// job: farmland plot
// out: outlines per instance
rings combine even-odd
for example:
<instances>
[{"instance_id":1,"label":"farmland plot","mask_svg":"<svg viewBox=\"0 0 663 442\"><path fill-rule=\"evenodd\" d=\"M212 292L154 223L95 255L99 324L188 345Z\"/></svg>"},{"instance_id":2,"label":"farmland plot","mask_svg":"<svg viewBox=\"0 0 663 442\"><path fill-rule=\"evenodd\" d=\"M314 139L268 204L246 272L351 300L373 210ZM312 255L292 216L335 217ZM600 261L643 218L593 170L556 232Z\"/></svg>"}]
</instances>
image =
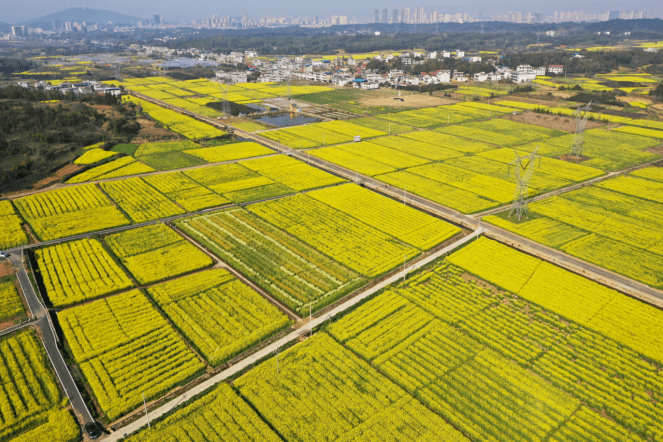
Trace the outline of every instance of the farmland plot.
<instances>
[{"instance_id":1,"label":"farmland plot","mask_svg":"<svg viewBox=\"0 0 663 442\"><path fill-rule=\"evenodd\" d=\"M245 142L241 143L232 143L219 146L189 150L185 151L185 153L209 163L229 161L265 155L274 154L273 150L253 142Z\"/></svg>"},{"instance_id":2,"label":"farmland plot","mask_svg":"<svg viewBox=\"0 0 663 442\"><path fill-rule=\"evenodd\" d=\"M148 292L152 298L184 335L212 365L216 366L244 351L275 332L285 327L289 322L288 317L250 288L244 284L226 270L216 269L199 273L150 287Z\"/></svg>"},{"instance_id":3,"label":"farmland plot","mask_svg":"<svg viewBox=\"0 0 663 442\"><path fill-rule=\"evenodd\" d=\"M38 249L35 254L39 269L39 273L46 289L46 295L54 307L66 307L132 287L132 282L125 273L114 261L98 240L94 239L84 239Z\"/></svg>"},{"instance_id":4,"label":"farmland plot","mask_svg":"<svg viewBox=\"0 0 663 442\"><path fill-rule=\"evenodd\" d=\"M616 131L598 128L587 130L584 135L584 141L583 156L590 159L581 163L584 166L600 169L606 171L613 171L623 169L633 165L644 163L661 157L654 153L645 151L646 149L660 144L660 140ZM538 151L541 155L557 157L569 154L573 141L573 136L571 134L539 141L534 143L518 146L519 150L530 152L536 147L541 146Z\"/></svg>"},{"instance_id":5,"label":"farmland plot","mask_svg":"<svg viewBox=\"0 0 663 442\"><path fill-rule=\"evenodd\" d=\"M23 217L30 225L34 233L43 241L95 231L103 230L130 224L130 222L96 186L89 184L74 187L40 193L14 200L15 205Z\"/></svg>"},{"instance_id":6,"label":"farmland plot","mask_svg":"<svg viewBox=\"0 0 663 442\"><path fill-rule=\"evenodd\" d=\"M14 319L21 319L25 318L25 311L23 303L16 288L14 277L0 279L0 323Z\"/></svg>"},{"instance_id":7,"label":"farmland plot","mask_svg":"<svg viewBox=\"0 0 663 442\"><path fill-rule=\"evenodd\" d=\"M501 119L492 120L472 123L456 126L450 126L436 129L436 131L497 145L504 146L513 146L530 142L534 140L549 138L555 136L565 135L565 132L540 127Z\"/></svg>"},{"instance_id":8,"label":"farmland plot","mask_svg":"<svg viewBox=\"0 0 663 442\"><path fill-rule=\"evenodd\" d=\"M173 203L167 198L140 178L132 178L121 180L101 183L101 186L114 201L130 216L133 221L138 223L148 221L164 218L185 213L185 210Z\"/></svg>"},{"instance_id":9,"label":"farmland plot","mask_svg":"<svg viewBox=\"0 0 663 442\"><path fill-rule=\"evenodd\" d=\"M393 237L305 195L301 194L247 206L250 211L277 227L282 229L340 263L367 277L376 277L396 267L404 257L413 257L420 253L417 249L394 241Z\"/></svg>"},{"instance_id":10,"label":"farmland plot","mask_svg":"<svg viewBox=\"0 0 663 442\"><path fill-rule=\"evenodd\" d=\"M126 156L107 163L87 170L71 178L67 181L68 185L109 178L125 176L142 173L155 172L153 168L138 162L132 157Z\"/></svg>"},{"instance_id":11,"label":"farmland plot","mask_svg":"<svg viewBox=\"0 0 663 442\"><path fill-rule=\"evenodd\" d=\"M273 431L249 405L237 395L229 385L221 383L212 391L199 398L161 421L152 425L150 431L146 430L130 438L130 442L188 442L192 440L199 442L213 442L221 440L229 442L282 442L281 438Z\"/></svg>"},{"instance_id":12,"label":"farmland plot","mask_svg":"<svg viewBox=\"0 0 663 442\"><path fill-rule=\"evenodd\" d=\"M354 184L347 184L311 192L307 195L349 215L377 229L421 250L428 250L461 232L461 229L429 215L411 208Z\"/></svg>"},{"instance_id":13,"label":"farmland plot","mask_svg":"<svg viewBox=\"0 0 663 442\"><path fill-rule=\"evenodd\" d=\"M20 434L36 426L47 424L50 414L57 411L67 403L60 392L58 384L49 362L48 357L39 339L33 331L23 330L0 338L0 383L1 387L0 392L0 440L12 440ZM54 439L61 435L55 432L51 435Z\"/></svg>"},{"instance_id":14,"label":"farmland plot","mask_svg":"<svg viewBox=\"0 0 663 442\"><path fill-rule=\"evenodd\" d=\"M661 219L663 204L655 201L657 193L650 185L660 183L633 175L620 177L627 185L617 186L608 180L596 185L534 203L530 207L530 218L520 221L506 217L505 213L487 217L486 221L572 255L657 288L662 287L663 226Z\"/></svg>"},{"instance_id":15,"label":"farmland plot","mask_svg":"<svg viewBox=\"0 0 663 442\"><path fill-rule=\"evenodd\" d=\"M155 188L169 199L185 209L188 213L212 207L221 206L230 202L229 200L213 192L207 188L199 184L181 172L173 172L171 173L150 176L144 178L144 181Z\"/></svg>"},{"instance_id":16,"label":"farmland plot","mask_svg":"<svg viewBox=\"0 0 663 442\"><path fill-rule=\"evenodd\" d=\"M104 238L105 241L119 258L123 264L140 284L147 284L168 279L213 265L212 259L203 252L174 231L163 224L156 224L110 235Z\"/></svg>"},{"instance_id":17,"label":"farmland plot","mask_svg":"<svg viewBox=\"0 0 663 442\"><path fill-rule=\"evenodd\" d=\"M108 418L113 420L142 404L142 393L148 402L205 370L203 365L181 340L140 291L136 290L62 311L58 316L66 341L74 357L91 388L101 408Z\"/></svg>"},{"instance_id":18,"label":"farmland plot","mask_svg":"<svg viewBox=\"0 0 663 442\"><path fill-rule=\"evenodd\" d=\"M365 279L358 274L320 253L310 246L290 236L246 210L238 208L192 218L179 222L178 226L191 235L224 260L293 310L301 314L308 313L309 307L314 311L351 292L365 283Z\"/></svg>"},{"instance_id":19,"label":"farmland plot","mask_svg":"<svg viewBox=\"0 0 663 442\"><path fill-rule=\"evenodd\" d=\"M399 387L380 375L377 371L338 344L326 334L319 334L297 346L289 349L280 355L280 373L276 375L276 361L273 357L234 382L239 391L267 421L288 441L414 440L459 441L464 439L463 435L409 396Z\"/></svg>"},{"instance_id":20,"label":"farmland plot","mask_svg":"<svg viewBox=\"0 0 663 442\"><path fill-rule=\"evenodd\" d=\"M540 440L573 441L580 440L639 441L641 437L657 439L663 432L660 402L649 399L663 392L663 383L657 373L663 354L659 350L660 311L579 276L487 239L483 238L449 256L447 263L439 262L396 284L329 327L331 335L358 354L475 440ZM641 318L634 330L629 321L633 317ZM594 410L602 410L606 417Z\"/></svg>"},{"instance_id":21,"label":"farmland plot","mask_svg":"<svg viewBox=\"0 0 663 442\"><path fill-rule=\"evenodd\" d=\"M0 231L4 232L0 240L0 249L7 249L23 245L28 243L28 238L22 226L23 222L16 212L11 202L9 201L0 201Z\"/></svg>"}]
</instances>

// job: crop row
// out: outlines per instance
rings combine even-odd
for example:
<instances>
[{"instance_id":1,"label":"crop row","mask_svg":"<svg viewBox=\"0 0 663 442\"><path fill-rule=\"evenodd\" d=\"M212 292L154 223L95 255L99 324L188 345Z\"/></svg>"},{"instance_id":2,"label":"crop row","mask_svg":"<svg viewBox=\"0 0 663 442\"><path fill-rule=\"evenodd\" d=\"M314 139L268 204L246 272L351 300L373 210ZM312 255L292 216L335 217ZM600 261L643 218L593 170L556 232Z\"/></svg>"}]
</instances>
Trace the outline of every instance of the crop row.
<instances>
[{"instance_id":1,"label":"crop row","mask_svg":"<svg viewBox=\"0 0 663 442\"><path fill-rule=\"evenodd\" d=\"M117 233L106 237L106 241L112 250L120 259L123 264L140 284L147 284L163 280L207 267L213 264L212 260L203 252L171 229L162 224L149 226Z\"/></svg>"},{"instance_id":2,"label":"crop row","mask_svg":"<svg viewBox=\"0 0 663 442\"><path fill-rule=\"evenodd\" d=\"M49 412L59 409L64 403L56 380L49 363L44 349L34 332L30 331L21 331L5 337L0 338L0 379L2 387L0 391L0 440L7 440L34 426L39 425L46 420Z\"/></svg>"},{"instance_id":3,"label":"crop row","mask_svg":"<svg viewBox=\"0 0 663 442\"><path fill-rule=\"evenodd\" d=\"M216 138L226 134L221 130L192 118L159 106L146 101L128 96L128 100L141 106L142 110L161 123L167 128L181 134L190 139L195 139Z\"/></svg>"},{"instance_id":4,"label":"crop row","mask_svg":"<svg viewBox=\"0 0 663 442\"><path fill-rule=\"evenodd\" d=\"M212 365L217 366L289 324L288 317L254 291L234 277L226 270L218 269L198 273L148 288L149 294L175 325L193 344L208 361Z\"/></svg>"},{"instance_id":5,"label":"crop row","mask_svg":"<svg viewBox=\"0 0 663 442\"><path fill-rule=\"evenodd\" d=\"M0 201L0 229L3 233L2 238L0 238L0 249L10 248L20 246L28 243L28 238L22 226L23 222L14 209L10 201Z\"/></svg>"},{"instance_id":6,"label":"crop row","mask_svg":"<svg viewBox=\"0 0 663 442\"><path fill-rule=\"evenodd\" d=\"M341 297L355 289L366 281L356 273L326 257L307 244L288 235L244 209L235 209L185 220L177 225L206 245L211 250L278 299L300 314L308 313L310 307L316 310L330 302Z\"/></svg>"},{"instance_id":7,"label":"crop row","mask_svg":"<svg viewBox=\"0 0 663 442\"><path fill-rule=\"evenodd\" d=\"M84 239L77 241L69 242L40 249L35 252L40 274L51 304L56 307L64 307L132 287L132 283L125 273L114 261L97 239Z\"/></svg>"},{"instance_id":8,"label":"crop row","mask_svg":"<svg viewBox=\"0 0 663 442\"><path fill-rule=\"evenodd\" d=\"M279 374L276 375L276 358L268 360L237 380L235 384L240 394L247 399L272 427L287 440L327 441L334 440L376 440L381 434L392 432L390 437L397 441L408 436L417 440L462 440L463 436L437 416L408 397L403 390L382 376L377 371L345 349L325 334L319 334L303 343L286 351L279 356Z\"/></svg>"},{"instance_id":9,"label":"crop row","mask_svg":"<svg viewBox=\"0 0 663 442\"><path fill-rule=\"evenodd\" d=\"M132 291L60 312L58 316L64 335L76 361L79 365L104 413L112 420L137 406L142 401L141 392L150 400L181 382L200 372L205 367L186 346L154 308L143 294L138 291Z\"/></svg>"}]
</instances>

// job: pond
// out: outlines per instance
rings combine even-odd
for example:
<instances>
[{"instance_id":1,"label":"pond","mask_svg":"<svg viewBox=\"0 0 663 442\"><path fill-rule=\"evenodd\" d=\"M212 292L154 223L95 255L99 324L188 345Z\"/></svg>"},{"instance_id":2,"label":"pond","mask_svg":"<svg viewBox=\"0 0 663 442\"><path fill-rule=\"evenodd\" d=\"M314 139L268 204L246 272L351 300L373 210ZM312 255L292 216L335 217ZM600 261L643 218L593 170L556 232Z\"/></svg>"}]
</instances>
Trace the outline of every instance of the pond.
<instances>
[{"instance_id":1,"label":"pond","mask_svg":"<svg viewBox=\"0 0 663 442\"><path fill-rule=\"evenodd\" d=\"M283 127L294 126L303 124L310 123L317 121L318 119L294 113L281 113L274 115L264 115L257 117L252 117L253 119L267 124L276 127Z\"/></svg>"}]
</instances>

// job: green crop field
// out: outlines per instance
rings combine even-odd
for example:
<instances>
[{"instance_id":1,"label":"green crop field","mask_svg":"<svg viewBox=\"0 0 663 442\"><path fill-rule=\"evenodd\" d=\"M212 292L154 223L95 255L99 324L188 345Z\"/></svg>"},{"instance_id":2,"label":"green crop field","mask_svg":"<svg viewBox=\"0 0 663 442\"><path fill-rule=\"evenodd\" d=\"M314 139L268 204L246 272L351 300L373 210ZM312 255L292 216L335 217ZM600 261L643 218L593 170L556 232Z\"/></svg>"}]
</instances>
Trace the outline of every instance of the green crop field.
<instances>
[{"instance_id":1,"label":"green crop field","mask_svg":"<svg viewBox=\"0 0 663 442\"><path fill-rule=\"evenodd\" d=\"M659 145L660 141L653 138L598 128L587 130L584 135L584 143L583 154L588 160L582 162L583 165L607 171L614 171L660 158L660 155L646 151L650 148ZM520 150L531 152L534 148L539 147L538 153L545 156L558 157L569 154L573 141L574 135L571 134L539 141L534 143L518 146Z\"/></svg>"},{"instance_id":2,"label":"green crop field","mask_svg":"<svg viewBox=\"0 0 663 442\"><path fill-rule=\"evenodd\" d=\"M181 152L164 152L162 153L158 153L140 156L140 161L158 171L163 171L198 166L204 164L206 162Z\"/></svg>"}]
</instances>

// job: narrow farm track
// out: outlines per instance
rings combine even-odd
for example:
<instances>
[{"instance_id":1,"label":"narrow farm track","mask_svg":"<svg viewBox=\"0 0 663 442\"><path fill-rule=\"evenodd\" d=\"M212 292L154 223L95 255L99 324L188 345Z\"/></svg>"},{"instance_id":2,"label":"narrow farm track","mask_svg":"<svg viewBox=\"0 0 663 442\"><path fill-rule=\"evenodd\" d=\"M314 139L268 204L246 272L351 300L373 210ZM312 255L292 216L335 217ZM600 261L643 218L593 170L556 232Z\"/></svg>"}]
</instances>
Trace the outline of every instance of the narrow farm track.
<instances>
[{"instance_id":1,"label":"narrow farm track","mask_svg":"<svg viewBox=\"0 0 663 442\"><path fill-rule=\"evenodd\" d=\"M22 251L17 254L13 252L9 257L17 272L17 277L27 303L35 319L27 324L36 328L62 388L67 396L76 415L82 425L92 421L93 419L58 348L57 338L46 309L41 302L35 291L26 271Z\"/></svg>"},{"instance_id":2,"label":"narrow farm track","mask_svg":"<svg viewBox=\"0 0 663 442\"><path fill-rule=\"evenodd\" d=\"M150 420L157 419L188 400L247 368L253 364L270 355L277 350L317 327L336 315L356 305L360 302L411 273L483 234L483 229L478 229L471 234L425 258L356 296L323 315L309 321L305 321L302 327L292 332L275 342L242 360L183 394L173 399L164 405L149 412ZM148 425L147 424L147 417L143 416L130 424L113 432L103 440L109 442L116 442Z\"/></svg>"}]
</instances>

